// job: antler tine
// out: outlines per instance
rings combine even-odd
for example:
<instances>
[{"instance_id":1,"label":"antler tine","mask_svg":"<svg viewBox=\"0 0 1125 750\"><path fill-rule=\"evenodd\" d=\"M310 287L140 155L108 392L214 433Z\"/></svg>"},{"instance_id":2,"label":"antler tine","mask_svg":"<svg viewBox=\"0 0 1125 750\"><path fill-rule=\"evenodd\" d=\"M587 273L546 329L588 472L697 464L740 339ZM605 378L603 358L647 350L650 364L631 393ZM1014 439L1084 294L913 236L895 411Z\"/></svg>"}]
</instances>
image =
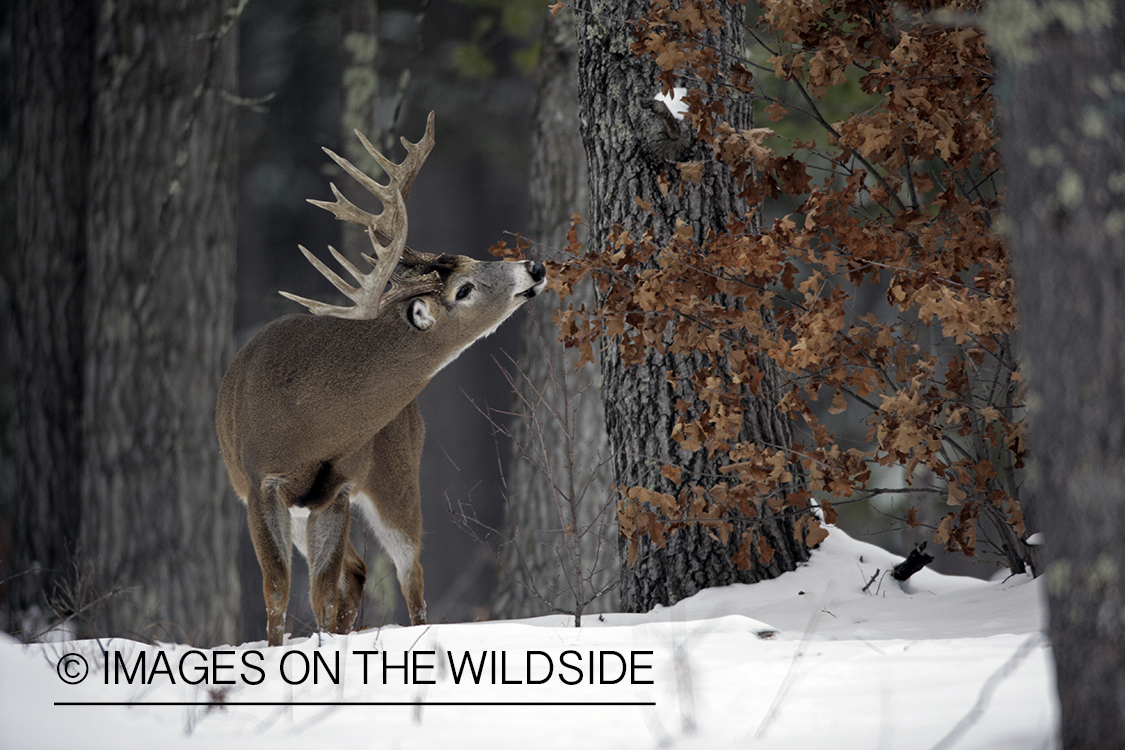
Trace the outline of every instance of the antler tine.
<instances>
[{"instance_id":1,"label":"antler tine","mask_svg":"<svg viewBox=\"0 0 1125 750\"><path fill-rule=\"evenodd\" d=\"M317 258L304 246L298 245L299 249L308 261L338 289L351 298L358 290L346 282ZM362 282L363 275L330 245L328 249L335 259L358 281Z\"/></svg>"},{"instance_id":2,"label":"antler tine","mask_svg":"<svg viewBox=\"0 0 1125 750\"><path fill-rule=\"evenodd\" d=\"M316 314L350 318L362 317L359 313L368 294L368 289L362 287L357 289L346 282L303 246L299 245L299 249L308 261L338 289L350 299L357 303L357 307L342 307L319 302L286 292L279 292L285 297L304 305ZM365 276L330 245L329 250L335 259L358 281L362 284Z\"/></svg>"},{"instance_id":3,"label":"antler tine","mask_svg":"<svg viewBox=\"0 0 1125 750\"><path fill-rule=\"evenodd\" d=\"M337 201L331 203L310 199L308 202L330 211L339 219L374 227L385 234L384 216L395 229L397 213L393 195L399 193L404 204L408 197L415 177L434 146L434 112L428 116L426 131L417 143L410 143L405 137L400 138L408 154L401 164L396 164L380 153L358 129L354 131L366 149L388 176L389 180L386 185L381 184L354 166L350 161L327 148L322 148L338 165L384 204L384 210L376 215L359 209L340 193L334 184L329 184Z\"/></svg>"},{"instance_id":4,"label":"antler tine","mask_svg":"<svg viewBox=\"0 0 1125 750\"><path fill-rule=\"evenodd\" d=\"M322 201L313 199L306 199L309 203L333 213L337 219L367 226L379 217L363 210L351 203L338 189L334 183L330 183L330 187L337 200L333 202ZM328 150L324 150L335 158L340 158Z\"/></svg>"},{"instance_id":5,"label":"antler tine","mask_svg":"<svg viewBox=\"0 0 1125 750\"><path fill-rule=\"evenodd\" d=\"M348 318L373 318L391 304L407 297L434 291L441 286L435 274L406 281L393 273L404 253L408 224L405 203L414 179L434 145L434 113L430 112L425 132L417 144L401 138L408 154L401 163L395 164L378 151L361 132L355 131L365 148L388 175L388 184L381 184L361 171L350 162L327 148L323 149L340 167L381 201L384 209L376 215L361 209L346 198L334 184L329 184L336 200L331 202L308 199L310 203L333 213L337 219L365 226L375 257L363 254L374 270L364 275L333 248L328 247L333 256L359 283L359 288L351 286L303 247L301 251L313 266L355 303L354 307L346 308L322 303L282 292L288 298L303 304L316 314ZM392 290L383 295L389 282Z\"/></svg>"},{"instance_id":6,"label":"antler tine","mask_svg":"<svg viewBox=\"0 0 1125 750\"><path fill-rule=\"evenodd\" d=\"M417 143L411 143L405 136L399 137L408 155L401 164L396 165L379 152L359 130L354 131L368 152L386 172L392 185L398 184L404 201L408 198L414 179L434 145L434 111L428 115L425 133Z\"/></svg>"}]
</instances>

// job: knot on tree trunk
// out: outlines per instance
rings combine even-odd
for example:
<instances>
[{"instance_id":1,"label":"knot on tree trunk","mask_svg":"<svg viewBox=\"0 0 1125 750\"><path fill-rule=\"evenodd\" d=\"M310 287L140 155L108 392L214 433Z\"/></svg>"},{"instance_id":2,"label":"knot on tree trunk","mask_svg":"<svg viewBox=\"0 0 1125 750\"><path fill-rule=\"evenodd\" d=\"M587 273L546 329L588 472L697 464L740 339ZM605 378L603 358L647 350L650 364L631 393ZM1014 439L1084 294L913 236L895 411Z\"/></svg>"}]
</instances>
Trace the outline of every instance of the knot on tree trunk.
<instances>
[{"instance_id":1,"label":"knot on tree trunk","mask_svg":"<svg viewBox=\"0 0 1125 750\"><path fill-rule=\"evenodd\" d=\"M654 99L641 102L641 120L639 132L646 151L661 163L676 163L685 161L692 147L694 139L690 127L686 121L677 119L662 101Z\"/></svg>"}]
</instances>

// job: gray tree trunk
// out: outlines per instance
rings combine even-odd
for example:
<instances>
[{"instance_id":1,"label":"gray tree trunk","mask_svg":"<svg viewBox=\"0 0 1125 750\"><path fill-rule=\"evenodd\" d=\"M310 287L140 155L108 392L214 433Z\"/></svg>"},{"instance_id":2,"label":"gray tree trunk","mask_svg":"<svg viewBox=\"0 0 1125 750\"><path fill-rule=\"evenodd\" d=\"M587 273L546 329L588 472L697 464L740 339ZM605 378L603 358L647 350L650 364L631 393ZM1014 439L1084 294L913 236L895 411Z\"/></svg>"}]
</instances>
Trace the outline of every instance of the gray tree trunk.
<instances>
[{"instance_id":1,"label":"gray tree trunk","mask_svg":"<svg viewBox=\"0 0 1125 750\"><path fill-rule=\"evenodd\" d=\"M18 633L42 618L50 601L60 600L72 565L81 508L82 409L86 256L85 218L90 137L91 82L95 13L91 4L53 1L15 3L11 16L12 61L11 75L12 143L16 156L12 180L16 252L3 270L10 277L12 294L11 327L14 362L15 484L12 508L14 541L8 629Z\"/></svg>"},{"instance_id":2,"label":"gray tree trunk","mask_svg":"<svg viewBox=\"0 0 1125 750\"><path fill-rule=\"evenodd\" d=\"M1063 748L1115 748L1125 736L1125 547L1120 539L1125 522L1125 284L1125 128L1125 5L1111 2L1097 13L1081 2L1010 2L995 6L991 38L1005 58L1004 151L1008 188L1007 213L1033 407L1030 439L1036 466L1032 488L1044 532L1049 621L1062 713Z\"/></svg>"},{"instance_id":3,"label":"gray tree trunk","mask_svg":"<svg viewBox=\"0 0 1125 750\"><path fill-rule=\"evenodd\" d=\"M25 483L39 470L39 489L17 499L37 513L40 506L70 508L77 498L82 512L71 515L57 542L73 554L66 607L80 615L72 622L82 636L113 635L207 643L234 639L239 585L233 563L237 542L237 506L226 483L213 430L213 400L232 346L236 110L221 94L235 91L236 36L227 2L164 1L109 3L95 9L89 42L73 49L30 48L29 58L59 54L64 76L87 70L89 125L56 142L37 134L42 150L65 149L65 156L47 160L26 178L51 182L50 166L76 156L71 178L84 187L84 199L67 212L21 203L21 227L73 217L83 256L58 270L51 259L68 257L64 238L44 235L34 243L18 235L18 254L29 269L39 262L54 273L65 273L67 284L39 278L42 289L16 299L17 319L32 324L37 295L49 295L56 306L74 305L82 311L81 324L56 329L49 315L21 338L67 339L67 367L78 383L67 406L78 438L44 446L35 425L59 419L55 404L38 402L44 379L22 385L31 419L21 419L18 437L44 452L44 465L20 468ZM24 118L49 118L48 103L37 97L23 102ZM60 16L85 13L86 3L61 3ZM57 487L46 480L67 471L71 484ZM18 533L39 534L33 522Z\"/></svg>"},{"instance_id":4,"label":"gray tree trunk","mask_svg":"<svg viewBox=\"0 0 1125 750\"><path fill-rule=\"evenodd\" d=\"M608 445L601 402L597 389L598 369L593 363L575 371L577 354L559 344L553 318L561 306L551 293L529 307L521 319L521 349L518 364L503 363L512 376L517 394L512 425L513 448L507 482L508 515L504 543L500 550L501 568L492 611L495 616L512 618L542 615L554 610L574 613L611 611L617 608L616 583L619 573L616 545L615 510L608 498ZM573 212L584 212L587 200L586 167L578 120L576 49L573 12L566 10L545 26L537 75L538 100L533 119L533 153L530 177L532 257L561 261ZM583 283L569 303L593 305L592 286Z\"/></svg>"},{"instance_id":5,"label":"gray tree trunk","mask_svg":"<svg viewBox=\"0 0 1125 750\"><path fill-rule=\"evenodd\" d=\"M692 227L696 239L723 228L729 216L745 216L747 206L741 205L729 171L698 148L678 160L701 159L707 162L701 185L685 184L682 198L678 197L678 172L665 161L663 146L646 134L663 131L648 105L658 91L654 65L631 52L632 28L625 20L643 16L651 6L643 1L582 0L575 3L578 19L580 117L590 173L589 223L592 247L602 246L611 227L621 225L638 237L651 221L657 245L668 240L678 217ZM641 486L675 495L679 487L660 474L664 464L682 467L682 482L707 486L718 480L722 457L682 451L671 437L677 414L672 406L681 398L694 403L693 375L702 362L690 357L650 353L641 365L623 366L618 347L611 343L601 351L602 392L612 456L612 484L621 487ZM774 578L808 557L807 547L793 537L794 514L772 516L762 503L759 519L735 519L735 532L724 545L696 524L671 536L662 548L642 537L637 561L625 570L621 595L623 609L643 612L658 604L669 604L712 586ZM744 437L776 446L791 444L790 426L777 415L775 402L747 394ZM733 560L742 533L753 524L776 551L768 565L761 565L753 554L750 569L741 571ZM738 8L722 3L725 26L713 41L722 53L740 50ZM750 102L731 104L727 116L735 129L752 127ZM780 376L773 362L763 361L765 376L761 392L775 395ZM664 170L673 183L666 196L658 189L657 176ZM635 196L652 205L656 215L653 219L634 202Z\"/></svg>"},{"instance_id":6,"label":"gray tree trunk","mask_svg":"<svg viewBox=\"0 0 1125 750\"><path fill-rule=\"evenodd\" d=\"M374 0L349 0L341 7L342 59L342 78L341 83L342 103L342 155L367 173L383 181L381 172L353 132L358 129L378 147L383 139L378 131L375 114L379 96L379 75L377 66L378 46L378 3ZM343 221L340 225L342 236L342 250L358 264L360 252L371 253L371 245L362 227ZM374 199L364 191L348 190L354 202L368 210L382 210ZM338 185L348 187L347 181L333 180Z\"/></svg>"},{"instance_id":7,"label":"gray tree trunk","mask_svg":"<svg viewBox=\"0 0 1125 750\"><path fill-rule=\"evenodd\" d=\"M341 9L342 55L342 71L341 154L367 174L384 183L387 178L354 133L358 129L383 153L394 154L395 139L381 128L379 116L382 95L379 68L378 0L346 0ZM399 590L392 559L373 539L367 522L352 522L350 539L369 566L364 600L355 626L380 625L395 621ZM362 228L349 222L338 222L344 254L362 267L361 253L372 254L372 243ZM375 213L383 210L377 199L354 184L341 170L330 165L343 179L333 179L355 204ZM293 588L290 602L299 601L304 607L305 583ZM334 289L327 294L339 294Z\"/></svg>"}]
</instances>

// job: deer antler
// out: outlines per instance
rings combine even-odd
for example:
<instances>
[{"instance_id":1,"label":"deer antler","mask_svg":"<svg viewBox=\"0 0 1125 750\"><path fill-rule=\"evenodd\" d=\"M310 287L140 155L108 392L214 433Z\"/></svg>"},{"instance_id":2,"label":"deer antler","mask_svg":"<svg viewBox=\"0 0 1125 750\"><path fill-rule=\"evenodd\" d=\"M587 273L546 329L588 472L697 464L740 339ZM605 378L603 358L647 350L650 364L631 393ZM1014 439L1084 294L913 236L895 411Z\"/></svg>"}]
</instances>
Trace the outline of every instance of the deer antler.
<instances>
[{"instance_id":1,"label":"deer antler","mask_svg":"<svg viewBox=\"0 0 1125 750\"><path fill-rule=\"evenodd\" d=\"M328 248L333 257L359 284L359 289L345 281L302 245L298 247L309 262L335 286L356 304L351 307L331 305L284 292L279 292L285 297L306 306L315 314L354 319L368 319L376 317L384 310L402 299L439 290L442 285L438 274L433 272L407 281L393 272L404 252L408 225L405 203L414 179L434 145L433 129L434 115L432 111L428 118L425 134L417 143L410 143L404 136L401 140L408 153L400 165L393 163L377 150L361 132L355 131L366 149L388 175L389 183L383 186L345 159L325 147L325 152L342 168L382 202L383 210L378 214L372 214L359 208L344 197L334 184L329 184L337 201L331 203L309 199L310 203L330 211L340 220L355 223L365 227L372 245L374 257L365 253L363 257L374 269L365 275L332 247ZM385 290L389 281L391 289Z\"/></svg>"}]
</instances>

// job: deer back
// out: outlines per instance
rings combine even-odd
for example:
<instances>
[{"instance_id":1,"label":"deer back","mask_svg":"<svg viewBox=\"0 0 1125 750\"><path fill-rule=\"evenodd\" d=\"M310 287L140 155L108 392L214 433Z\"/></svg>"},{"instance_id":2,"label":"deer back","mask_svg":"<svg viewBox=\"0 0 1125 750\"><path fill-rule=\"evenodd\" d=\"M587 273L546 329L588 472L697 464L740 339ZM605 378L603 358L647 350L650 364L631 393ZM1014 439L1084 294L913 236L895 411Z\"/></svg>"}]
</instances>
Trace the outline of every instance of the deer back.
<instances>
[{"instance_id":1,"label":"deer back","mask_svg":"<svg viewBox=\"0 0 1125 750\"><path fill-rule=\"evenodd\" d=\"M534 262L478 261L461 256L418 256L403 272L403 278L437 275L442 280L440 290L400 301L371 320L312 315L289 315L266 325L241 349L228 370L218 398L217 425L221 447L236 493L245 498L250 483L259 483L270 477L287 478L297 496L304 493L327 464L345 479L364 473L368 442L420 393L432 377L473 342L495 330L513 311L544 288L542 265Z\"/></svg>"}]
</instances>

